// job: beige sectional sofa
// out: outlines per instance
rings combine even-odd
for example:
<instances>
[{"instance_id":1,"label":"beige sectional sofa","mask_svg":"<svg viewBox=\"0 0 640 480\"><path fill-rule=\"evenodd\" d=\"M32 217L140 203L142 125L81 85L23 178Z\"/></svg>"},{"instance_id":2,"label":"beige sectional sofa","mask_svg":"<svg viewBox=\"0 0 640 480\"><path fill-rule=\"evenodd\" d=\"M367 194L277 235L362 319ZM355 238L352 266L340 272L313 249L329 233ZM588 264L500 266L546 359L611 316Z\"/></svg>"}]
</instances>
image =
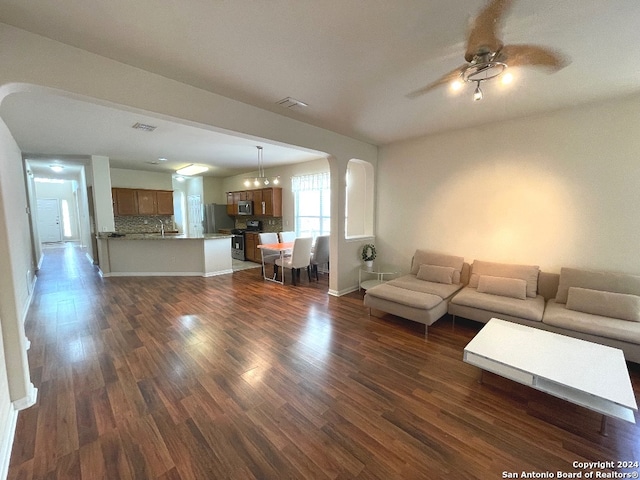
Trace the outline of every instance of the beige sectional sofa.
<instances>
[{"instance_id":1,"label":"beige sectional sofa","mask_svg":"<svg viewBox=\"0 0 640 480\"><path fill-rule=\"evenodd\" d=\"M562 268L559 278L559 283L556 296L547 302L543 319L544 329L607 345L623 350L626 360L640 364L640 276L618 273L569 268Z\"/></svg>"},{"instance_id":2,"label":"beige sectional sofa","mask_svg":"<svg viewBox=\"0 0 640 480\"><path fill-rule=\"evenodd\" d=\"M622 349L627 360L640 363L640 276L562 267L560 274L541 272L537 266L505 264L475 260L469 269L462 257L456 257L417 250L412 261L412 269L410 274L367 290L364 300L366 306L426 324L431 325L446 313L485 323L494 317ZM448 277L440 278L434 277L429 265L444 266L459 269L460 275L447 284Z\"/></svg>"},{"instance_id":3,"label":"beige sectional sofa","mask_svg":"<svg viewBox=\"0 0 640 480\"><path fill-rule=\"evenodd\" d=\"M424 324L426 334L426 328L447 313L448 302L456 292L463 288L463 282L468 272L468 266L462 257L441 254L418 249L412 259L411 269L409 274L368 289L364 297L364 304L370 308L386 312Z\"/></svg>"},{"instance_id":4,"label":"beige sectional sofa","mask_svg":"<svg viewBox=\"0 0 640 480\"><path fill-rule=\"evenodd\" d=\"M530 323L542 321L545 305L545 298L538 293L539 266L515 265L475 260L471 266L471 271L468 285L463 289L451 300L448 310L450 314L486 323L492 316L520 323Z\"/></svg>"}]
</instances>

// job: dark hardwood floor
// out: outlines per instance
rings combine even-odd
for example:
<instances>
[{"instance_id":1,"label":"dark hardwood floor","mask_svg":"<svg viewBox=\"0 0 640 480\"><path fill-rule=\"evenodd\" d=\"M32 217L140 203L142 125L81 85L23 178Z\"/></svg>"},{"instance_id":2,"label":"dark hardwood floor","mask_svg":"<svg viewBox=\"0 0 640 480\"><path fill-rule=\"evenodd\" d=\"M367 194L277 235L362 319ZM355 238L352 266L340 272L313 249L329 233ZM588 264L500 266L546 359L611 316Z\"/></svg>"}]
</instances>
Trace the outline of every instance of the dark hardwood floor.
<instances>
[{"instance_id":1,"label":"dark hardwood floor","mask_svg":"<svg viewBox=\"0 0 640 480\"><path fill-rule=\"evenodd\" d=\"M259 268L211 278L187 277L101 278L77 248L47 249L26 326L31 345L29 357L33 382L39 390L37 405L20 412L9 473L10 479L304 479L492 479L503 478L503 472L582 472L571 465L576 461L640 461L640 429L634 425L611 419L608 438L599 434L600 415L487 373L484 385L477 384L479 370L462 362L462 349L482 325L445 317L430 328L427 340L422 326L396 317L370 318L358 292L339 298L327 296L327 275L309 284L304 275L299 286L282 286L261 280ZM637 394L640 383L640 368L632 363L631 376Z\"/></svg>"}]
</instances>

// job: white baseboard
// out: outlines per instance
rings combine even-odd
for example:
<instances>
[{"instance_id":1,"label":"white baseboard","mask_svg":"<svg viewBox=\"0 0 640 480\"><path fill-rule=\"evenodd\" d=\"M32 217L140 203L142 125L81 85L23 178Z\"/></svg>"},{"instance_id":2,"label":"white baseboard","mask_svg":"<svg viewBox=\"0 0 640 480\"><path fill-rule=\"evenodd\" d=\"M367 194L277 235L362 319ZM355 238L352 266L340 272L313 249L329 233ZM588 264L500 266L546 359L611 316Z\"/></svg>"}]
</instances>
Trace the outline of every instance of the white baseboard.
<instances>
[{"instance_id":1,"label":"white baseboard","mask_svg":"<svg viewBox=\"0 0 640 480\"><path fill-rule=\"evenodd\" d=\"M26 395L22 398L15 400L12 404L15 411L23 410L30 407L36 403L38 390L31 382L27 387L27 391Z\"/></svg>"},{"instance_id":2,"label":"white baseboard","mask_svg":"<svg viewBox=\"0 0 640 480\"><path fill-rule=\"evenodd\" d=\"M110 272L108 273L102 273L103 277L150 277L161 276L165 277L170 276L204 276L203 272Z\"/></svg>"},{"instance_id":3,"label":"white baseboard","mask_svg":"<svg viewBox=\"0 0 640 480\"><path fill-rule=\"evenodd\" d=\"M34 292L37 281L37 275L34 275L30 285L28 289L29 293L22 312L21 320L21 324L24 328L24 326L28 313L30 307L34 297Z\"/></svg>"},{"instance_id":4,"label":"white baseboard","mask_svg":"<svg viewBox=\"0 0 640 480\"><path fill-rule=\"evenodd\" d=\"M207 273L201 276L208 277L216 276L220 275L233 273L233 270L231 269L226 269L228 270L223 270L215 272L209 273Z\"/></svg>"},{"instance_id":5,"label":"white baseboard","mask_svg":"<svg viewBox=\"0 0 640 480\"><path fill-rule=\"evenodd\" d=\"M11 409L7 423L5 432L2 432L2 442L0 445L0 479L7 479L12 449L17 423L18 411L14 409Z\"/></svg>"},{"instance_id":6,"label":"white baseboard","mask_svg":"<svg viewBox=\"0 0 640 480\"><path fill-rule=\"evenodd\" d=\"M193 276L208 277L220 275L233 273L233 269L226 269L220 271L207 273L199 272L113 272L105 273L101 271L101 276L106 277L142 277L146 276L149 277L159 276L168 277L173 276L177 277L184 276Z\"/></svg>"},{"instance_id":7,"label":"white baseboard","mask_svg":"<svg viewBox=\"0 0 640 480\"><path fill-rule=\"evenodd\" d=\"M328 290L328 294L334 296L338 297L341 296L351 293L358 290L358 286L356 284L355 286L349 287L345 289L338 291L330 289Z\"/></svg>"},{"instance_id":8,"label":"white baseboard","mask_svg":"<svg viewBox=\"0 0 640 480\"><path fill-rule=\"evenodd\" d=\"M1 434L2 442L0 445L0 479L6 479L8 474L12 450L13 443L15 436L19 411L30 407L36 403L38 390L30 383L28 387L28 391L26 396L13 402L9 414L6 431Z\"/></svg>"}]
</instances>

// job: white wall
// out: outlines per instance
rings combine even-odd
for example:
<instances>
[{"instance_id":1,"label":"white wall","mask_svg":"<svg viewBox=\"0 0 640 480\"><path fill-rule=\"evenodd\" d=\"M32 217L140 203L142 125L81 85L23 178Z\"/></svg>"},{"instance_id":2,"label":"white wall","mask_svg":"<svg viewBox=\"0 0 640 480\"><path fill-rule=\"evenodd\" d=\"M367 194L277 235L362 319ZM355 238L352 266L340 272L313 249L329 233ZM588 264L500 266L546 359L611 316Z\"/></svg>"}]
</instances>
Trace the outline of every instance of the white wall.
<instances>
[{"instance_id":1,"label":"white wall","mask_svg":"<svg viewBox=\"0 0 640 480\"><path fill-rule=\"evenodd\" d=\"M15 409L25 408L35 402L36 391L30 380L23 323L30 300L34 281L35 262L32 255L26 190L21 153L4 122L0 119L0 297L0 313L2 336L3 361L0 366L5 371L0 374L0 450L0 473L7 468L10 452L3 449L12 440L15 424Z\"/></svg>"},{"instance_id":2,"label":"white wall","mask_svg":"<svg viewBox=\"0 0 640 480\"><path fill-rule=\"evenodd\" d=\"M95 217L96 228L98 232L115 232L115 226L111 185L109 158L105 156L92 155L90 162L91 164L90 169L92 180L93 201Z\"/></svg>"},{"instance_id":3,"label":"white wall","mask_svg":"<svg viewBox=\"0 0 640 480\"><path fill-rule=\"evenodd\" d=\"M9 464L9 459L14 436L13 432L17 415L10 400L9 386L6 368L0 368L0 432L10 432L9 434L0 436L0 478L6 478ZM0 328L0 361L3 366L6 362L2 340L2 331Z\"/></svg>"},{"instance_id":4,"label":"white wall","mask_svg":"<svg viewBox=\"0 0 640 480\"><path fill-rule=\"evenodd\" d=\"M171 173L163 173L144 171L110 168L111 187L116 188L133 188L159 190L173 190Z\"/></svg>"},{"instance_id":5,"label":"white wall","mask_svg":"<svg viewBox=\"0 0 640 480\"><path fill-rule=\"evenodd\" d=\"M346 233L347 237L369 236L370 237L374 235L374 205L375 201L374 194L374 170L369 163L353 159L349 162L348 169L348 180L346 198L347 219L346 220Z\"/></svg>"},{"instance_id":6,"label":"white wall","mask_svg":"<svg viewBox=\"0 0 640 480\"><path fill-rule=\"evenodd\" d=\"M562 265L640 273L640 257L637 252L640 235L640 96L636 96L544 115L412 140L381 148L378 169L378 254L385 260L398 263L407 269L415 248L425 248L464 256L468 262L477 259L540 265L543 270L557 272Z\"/></svg>"},{"instance_id":7,"label":"white wall","mask_svg":"<svg viewBox=\"0 0 640 480\"><path fill-rule=\"evenodd\" d=\"M206 204L226 204L226 192L223 185L223 178L212 177L208 176L209 177L203 177L203 203Z\"/></svg>"}]
</instances>

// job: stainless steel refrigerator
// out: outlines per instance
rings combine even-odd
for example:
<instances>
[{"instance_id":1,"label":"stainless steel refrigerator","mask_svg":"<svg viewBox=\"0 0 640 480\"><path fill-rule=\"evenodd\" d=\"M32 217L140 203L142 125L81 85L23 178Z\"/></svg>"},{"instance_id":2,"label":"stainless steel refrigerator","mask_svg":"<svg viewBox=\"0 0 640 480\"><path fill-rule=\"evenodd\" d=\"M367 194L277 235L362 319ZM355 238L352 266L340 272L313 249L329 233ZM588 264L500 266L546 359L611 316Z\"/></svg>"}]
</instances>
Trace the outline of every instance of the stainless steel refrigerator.
<instances>
[{"instance_id":1,"label":"stainless steel refrigerator","mask_svg":"<svg viewBox=\"0 0 640 480\"><path fill-rule=\"evenodd\" d=\"M203 233L217 233L221 229L233 229L235 225L234 218L227 214L227 206L222 204L204 204L203 221Z\"/></svg>"}]
</instances>

